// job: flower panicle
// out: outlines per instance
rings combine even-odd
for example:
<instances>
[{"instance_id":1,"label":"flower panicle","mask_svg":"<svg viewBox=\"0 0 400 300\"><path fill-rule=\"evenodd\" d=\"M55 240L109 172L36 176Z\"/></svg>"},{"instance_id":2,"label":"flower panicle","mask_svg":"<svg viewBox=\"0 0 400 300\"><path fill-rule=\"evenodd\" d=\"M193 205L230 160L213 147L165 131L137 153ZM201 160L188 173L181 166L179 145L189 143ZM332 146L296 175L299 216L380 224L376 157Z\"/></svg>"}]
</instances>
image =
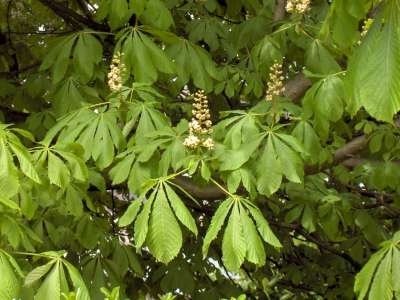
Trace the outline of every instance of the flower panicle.
<instances>
[{"instance_id":1,"label":"flower panicle","mask_svg":"<svg viewBox=\"0 0 400 300\"><path fill-rule=\"evenodd\" d=\"M110 70L107 76L108 78L108 85L111 91L115 92L120 90L122 88L123 80L123 75L126 70L125 64L122 61L123 54L119 52L116 52L113 57L110 66Z\"/></svg>"},{"instance_id":2,"label":"flower panicle","mask_svg":"<svg viewBox=\"0 0 400 300\"><path fill-rule=\"evenodd\" d=\"M214 142L210 135L212 132L212 124L208 101L208 99L203 90L198 90L194 95L194 99L192 113L192 118L189 124L189 136L184 140L183 144L187 147L191 149L195 149L201 147L208 148L206 149L210 150L214 148Z\"/></svg>"},{"instance_id":3,"label":"flower panicle","mask_svg":"<svg viewBox=\"0 0 400 300\"><path fill-rule=\"evenodd\" d=\"M279 96L283 94L285 90L284 85L284 79L282 67L282 64L275 61L275 62L270 68L269 78L267 83L266 100L268 101L272 101L274 97Z\"/></svg>"}]
</instances>

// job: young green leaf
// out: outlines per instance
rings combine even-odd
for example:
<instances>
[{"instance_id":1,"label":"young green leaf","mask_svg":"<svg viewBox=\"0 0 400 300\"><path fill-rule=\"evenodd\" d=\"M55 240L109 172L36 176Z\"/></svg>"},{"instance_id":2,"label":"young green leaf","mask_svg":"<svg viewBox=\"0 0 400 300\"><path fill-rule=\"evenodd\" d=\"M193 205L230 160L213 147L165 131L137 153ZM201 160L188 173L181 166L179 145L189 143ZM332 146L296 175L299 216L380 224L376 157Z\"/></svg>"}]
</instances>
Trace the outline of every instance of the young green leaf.
<instances>
[{"instance_id":1,"label":"young green leaf","mask_svg":"<svg viewBox=\"0 0 400 300\"><path fill-rule=\"evenodd\" d=\"M229 212L233 204L233 202L231 198L229 198L222 202L214 214L212 218L206 234L204 238L202 249L203 259L207 256L208 250L211 243L217 236L222 227Z\"/></svg>"},{"instance_id":2,"label":"young green leaf","mask_svg":"<svg viewBox=\"0 0 400 300\"><path fill-rule=\"evenodd\" d=\"M352 112L354 113L363 105L369 114L376 119L391 122L395 113L400 110L400 58L398 54L400 51L400 3L395 0L385 1L380 12L373 22L372 27L369 31L358 50L354 52L349 64L348 83L352 93Z\"/></svg>"},{"instance_id":3,"label":"young green leaf","mask_svg":"<svg viewBox=\"0 0 400 300\"><path fill-rule=\"evenodd\" d=\"M133 222L138 214L140 209L142 205L142 203L140 199L137 199L131 203L128 208L121 217L118 222L118 225L121 227L127 226Z\"/></svg>"},{"instance_id":4,"label":"young green leaf","mask_svg":"<svg viewBox=\"0 0 400 300\"><path fill-rule=\"evenodd\" d=\"M232 211L225 230L222 242L222 259L224 264L228 269L232 271L237 271L242 264L245 258L247 249L244 230L241 218L241 214L244 213L240 211L239 205L236 202L233 206Z\"/></svg>"},{"instance_id":5,"label":"young green leaf","mask_svg":"<svg viewBox=\"0 0 400 300\"><path fill-rule=\"evenodd\" d=\"M153 208L150 217L148 234L146 241L151 253L155 256L156 259L166 264L176 257L179 252L182 245L182 232L168 202L168 200L162 185L160 185L154 201Z\"/></svg>"},{"instance_id":6,"label":"young green leaf","mask_svg":"<svg viewBox=\"0 0 400 300\"><path fill-rule=\"evenodd\" d=\"M196 223L192 216L190 212L182 201L172 188L168 185L170 184L165 183L164 185L167 198L168 198L170 204L174 211L176 216L181 223L186 227L187 227L196 237L198 233Z\"/></svg>"},{"instance_id":7,"label":"young green leaf","mask_svg":"<svg viewBox=\"0 0 400 300\"><path fill-rule=\"evenodd\" d=\"M148 226L149 218L152 207L152 205L156 196L156 191L153 191L149 198L145 200L144 201L143 209L142 210L137 217L135 222L134 225L134 235L135 245L137 249L141 247L144 243L148 232Z\"/></svg>"}]
</instances>

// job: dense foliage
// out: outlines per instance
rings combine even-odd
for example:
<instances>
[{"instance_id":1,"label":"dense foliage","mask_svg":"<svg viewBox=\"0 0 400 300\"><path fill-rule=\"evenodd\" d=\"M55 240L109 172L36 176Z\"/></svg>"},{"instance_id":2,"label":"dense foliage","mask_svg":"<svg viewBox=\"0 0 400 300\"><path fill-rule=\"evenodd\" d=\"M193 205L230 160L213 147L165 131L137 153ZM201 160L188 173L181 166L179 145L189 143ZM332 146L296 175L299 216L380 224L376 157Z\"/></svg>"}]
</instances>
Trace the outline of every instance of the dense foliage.
<instances>
[{"instance_id":1,"label":"dense foliage","mask_svg":"<svg viewBox=\"0 0 400 300\"><path fill-rule=\"evenodd\" d=\"M400 107L400 0L89 0L0 0L0 299L228 299L400 299L400 123L397 118Z\"/></svg>"}]
</instances>

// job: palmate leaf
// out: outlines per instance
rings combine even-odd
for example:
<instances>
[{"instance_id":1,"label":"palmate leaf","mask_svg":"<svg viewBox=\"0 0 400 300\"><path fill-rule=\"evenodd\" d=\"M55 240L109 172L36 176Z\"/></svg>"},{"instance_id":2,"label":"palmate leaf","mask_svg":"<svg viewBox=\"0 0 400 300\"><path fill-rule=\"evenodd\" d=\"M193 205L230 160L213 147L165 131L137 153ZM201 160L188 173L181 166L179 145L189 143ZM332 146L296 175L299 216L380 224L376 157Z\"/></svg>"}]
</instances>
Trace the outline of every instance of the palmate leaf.
<instances>
[{"instance_id":1,"label":"palmate leaf","mask_svg":"<svg viewBox=\"0 0 400 300\"><path fill-rule=\"evenodd\" d=\"M35 150L34 157L40 167L47 167L48 178L51 184L55 184L61 188L64 188L74 179L80 182L84 182L88 180L88 169L82 158L75 154L72 150L78 146L79 149L80 145L57 145L50 147L44 146Z\"/></svg>"},{"instance_id":2,"label":"palmate leaf","mask_svg":"<svg viewBox=\"0 0 400 300\"><path fill-rule=\"evenodd\" d=\"M124 136L127 136L135 127L135 133L133 137L137 142L142 142L147 139L149 134L153 133L154 131L163 129L170 126L169 122L165 114L162 113L156 108L157 102L151 101L145 101L143 102L135 101L128 104L129 112L128 110L126 124L123 129Z\"/></svg>"},{"instance_id":3,"label":"palmate leaf","mask_svg":"<svg viewBox=\"0 0 400 300\"><path fill-rule=\"evenodd\" d=\"M337 73L342 70L339 65L334 58L330 52L323 46L321 41L315 39L309 46L305 54L305 63L308 70L315 74L328 74Z\"/></svg>"},{"instance_id":4,"label":"palmate leaf","mask_svg":"<svg viewBox=\"0 0 400 300\"><path fill-rule=\"evenodd\" d=\"M154 83L158 78L158 72L169 74L173 74L175 68L171 60L167 56L164 51L160 48L144 33L134 28L128 28L123 33L116 46L116 51L124 52L123 60L127 68L128 72L134 76L136 82L147 83Z\"/></svg>"},{"instance_id":5,"label":"palmate leaf","mask_svg":"<svg viewBox=\"0 0 400 300\"><path fill-rule=\"evenodd\" d=\"M368 294L368 299L381 299L388 300L393 299L394 293L398 294L399 290L398 275L400 267L399 263L400 251L399 243L400 239L400 235L398 231L392 239L381 244L381 249L370 257L368 261L359 273L356 275L354 289L357 295L357 299L363 300Z\"/></svg>"},{"instance_id":6,"label":"palmate leaf","mask_svg":"<svg viewBox=\"0 0 400 300\"><path fill-rule=\"evenodd\" d=\"M224 112L224 116L228 113L230 117L223 120L218 123L215 127L215 137L223 139L223 144L232 149L239 149L242 144L246 144L254 139L255 136L260 133L260 131L257 125L257 121L256 116L251 113L247 113L242 111L231 111L229 112Z\"/></svg>"},{"instance_id":7,"label":"palmate leaf","mask_svg":"<svg viewBox=\"0 0 400 300\"><path fill-rule=\"evenodd\" d=\"M66 113L80 108L87 103L87 102L80 88L80 85L78 81L72 77L69 77L58 84L56 89L52 96L52 103L54 111L56 115L62 115Z\"/></svg>"},{"instance_id":8,"label":"palmate leaf","mask_svg":"<svg viewBox=\"0 0 400 300\"><path fill-rule=\"evenodd\" d=\"M223 234L222 245L223 263L230 271L238 271L245 259L259 266L265 265L265 251L261 238L267 243L277 248L283 247L270 228L267 222L258 208L248 200L234 196L235 198L228 198L220 205L213 217L204 239L202 248L203 258L206 258L209 247L211 243L217 236L219 232L222 228L229 213L230 214Z\"/></svg>"},{"instance_id":9,"label":"palmate leaf","mask_svg":"<svg viewBox=\"0 0 400 300\"><path fill-rule=\"evenodd\" d=\"M90 300L89 292L79 272L74 266L64 259L59 256L64 253L46 252L39 255L40 256L49 259L49 262L32 270L25 278L25 286L29 286L40 280L41 280L40 287L36 290L35 299L64 299L62 294L67 294L70 292L74 291L76 296L74 299L79 300ZM69 280L66 278L68 273ZM34 256L37 254L31 254Z\"/></svg>"},{"instance_id":10,"label":"palmate leaf","mask_svg":"<svg viewBox=\"0 0 400 300\"><path fill-rule=\"evenodd\" d=\"M296 138L290 135L279 133L270 133L268 135L266 144L260 158L260 162L257 166L257 188L259 192L268 196L276 192L279 188L281 184L283 175L290 181L298 183L302 182L304 174L304 164L300 154L306 154L306 152L302 146Z\"/></svg>"},{"instance_id":11,"label":"palmate leaf","mask_svg":"<svg viewBox=\"0 0 400 300\"><path fill-rule=\"evenodd\" d=\"M128 6L128 1L124 0L102 0L100 3L99 8L97 12L97 18L100 20L107 18L108 23L113 30L120 28L122 25L128 21L133 12Z\"/></svg>"},{"instance_id":12,"label":"palmate leaf","mask_svg":"<svg viewBox=\"0 0 400 300\"><path fill-rule=\"evenodd\" d=\"M323 79L322 79L313 85L307 92L303 99L304 114L308 118L313 117L315 126L317 132L323 139L327 138L329 127L329 122L337 122L343 115L345 99L344 84L342 78L338 75L330 75Z\"/></svg>"},{"instance_id":13,"label":"palmate leaf","mask_svg":"<svg viewBox=\"0 0 400 300\"><path fill-rule=\"evenodd\" d=\"M308 160L311 164L315 164L321 161L321 154L323 150L321 144L320 140L314 129L309 122L305 121L300 121L293 130L292 135L303 145L305 150L309 155L306 157L302 156L304 160Z\"/></svg>"},{"instance_id":14,"label":"palmate leaf","mask_svg":"<svg viewBox=\"0 0 400 300\"><path fill-rule=\"evenodd\" d=\"M136 248L141 248L145 243L156 259L166 264L176 257L179 252L182 245L182 232L178 220L195 235L197 235L197 226L190 212L179 197L167 182L160 181L155 186L148 199L142 198L134 201L122 217L119 225L124 226L134 222L134 239Z\"/></svg>"},{"instance_id":15,"label":"palmate leaf","mask_svg":"<svg viewBox=\"0 0 400 300\"><path fill-rule=\"evenodd\" d=\"M110 171L110 175L113 185L127 181L129 190L133 193L139 194L143 192L142 188L145 183L153 177L153 178L157 176L159 164L155 162L155 159L151 159L158 153L158 147L165 141L154 141L144 145L130 147L125 151L121 153L116 158L120 159Z\"/></svg>"},{"instance_id":16,"label":"palmate leaf","mask_svg":"<svg viewBox=\"0 0 400 300\"><path fill-rule=\"evenodd\" d=\"M170 12L166 5L167 4L160 0L130 0L130 5L142 24L147 24L152 26L163 30L167 30L170 26L174 24L174 21Z\"/></svg>"},{"instance_id":17,"label":"palmate leaf","mask_svg":"<svg viewBox=\"0 0 400 300\"><path fill-rule=\"evenodd\" d=\"M400 51L400 3L395 0L385 1L383 8L378 16L374 20L372 27L363 41L360 47L353 55L349 62L348 85L352 93L351 109L354 114L362 105L366 109L368 113L376 119L391 122L395 113L400 110L400 58L398 54Z\"/></svg>"},{"instance_id":18,"label":"palmate leaf","mask_svg":"<svg viewBox=\"0 0 400 300\"><path fill-rule=\"evenodd\" d=\"M321 28L320 35L326 40L331 40L341 49L348 51L348 50L359 38L359 23L365 16L375 1L372 0L358 1L334 0L329 8L328 14Z\"/></svg>"},{"instance_id":19,"label":"palmate leaf","mask_svg":"<svg viewBox=\"0 0 400 300\"><path fill-rule=\"evenodd\" d=\"M101 61L103 49L101 43L90 33L83 31L82 32L74 33L61 38L56 39L54 45L45 57L39 70L51 70L53 79L53 83L58 83L64 78L71 63L71 54L76 72L83 82L87 82L93 75L95 66Z\"/></svg>"},{"instance_id":20,"label":"palmate leaf","mask_svg":"<svg viewBox=\"0 0 400 300\"><path fill-rule=\"evenodd\" d=\"M208 92L212 90L214 81L221 79L221 75L207 52L202 48L184 39L179 39L179 41L168 46L167 50L166 50L169 55L175 62L178 77L176 81L178 88L183 87L191 78L195 86Z\"/></svg>"},{"instance_id":21,"label":"palmate leaf","mask_svg":"<svg viewBox=\"0 0 400 300\"><path fill-rule=\"evenodd\" d=\"M110 165L114 158L116 150L122 148L125 142L120 128L118 125L118 112L114 110L100 111L93 111L88 108L83 108L69 114L61 119L48 133L43 141L43 144L49 144L53 139L57 139L57 143L62 144L76 143L81 145L84 150L84 159L88 160L91 156L101 170Z\"/></svg>"},{"instance_id":22,"label":"palmate leaf","mask_svg":"<svg viewBox=\"0 0 400 300\"><path fill-rule=\"evenodd\" d=\"M249 160L251 156L255 154L257 149L264 138L264 135L255 136L253 140L245 144L242 144L240 148L233 150L227 150L223 151L220 155L221 164L220 169L222 171L235 170L239 168Z\"/></svg>"}]
</instances>

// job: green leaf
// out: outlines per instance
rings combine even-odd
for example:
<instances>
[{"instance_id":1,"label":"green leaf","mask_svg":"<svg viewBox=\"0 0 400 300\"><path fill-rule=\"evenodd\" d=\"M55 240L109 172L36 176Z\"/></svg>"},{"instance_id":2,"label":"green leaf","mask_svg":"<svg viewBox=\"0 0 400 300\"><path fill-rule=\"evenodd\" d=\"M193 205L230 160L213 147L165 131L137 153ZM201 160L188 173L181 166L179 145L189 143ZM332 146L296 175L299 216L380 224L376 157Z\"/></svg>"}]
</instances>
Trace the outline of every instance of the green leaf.
<instances>
[{"instance_id":1,"label":"green leaf","mask_svg":"<svg viewBox=\"0 0 400 300\"><path fill-rule=\"evenodd\" d=\"M179 252L182 245L182 233L178 223L168 203L168 199L161 185L156 196L150 218L148 235L146 242L151 252L155 257L158 260L166 264L178 255Z\"/></svg>"},{"instance_id":2,"label":"green leaf","mask_svg":"<svg viewBox=\"0 0 400 300\"><path fill-rule=\"evenodd\" d=\"M142 246L145 241L148 231L148 223L149 217L156 193L157 192L153 191L149 198L144 203L142 211L138 215L134 224L134 235L135 245L138 250L141 246Z\"/></svg>"},{"instance_id":3,"label":"green leaf","mask_svg":"<svg viewBox=\"0 0 400 300\"><path fill-rule=\"evenodd\" d=\"M381 250L371 256L371 257L361 271L356 275L355 279L354 290L358 295L358 299L360 300L364 299L367 294L376 270L379 264L383 258L387 253L387 249L381 249Z\"/></svg>"},{"instance_id":4,"label":"green leaf","mask_svg":"<svg viewBox=\"0 0 400 300\"><path fill-rule=\"evenodd\" d=\"M89 292L86 286L84 281L81 276L78 270L71 264L65 260L63 260L63 264L65 265L67 269L73 286L76 292L76 300L90 300Z\"/></svg>"},{"instance_id":5,"label":"green leaf","mask_svg":"<svg viewBox=\"0 0 400 300\"><path fill-rule=\"evenodd\" d=\"M140 13L139 18L142 23L152 25L152 26L163 30L166 30L175 23L170 12L166 5L163 1L157 0L145 0L146 4L144 9L138 8L138 4L135 4L136 10L139 10ZM133 0L129 1L133 4L135 2L142 2L142 0L138 1Z\"/></svg>"},{"instance_id":6,"label":"green leaf","mask_svg":"<svg viewBox=\"0 0 400 300\"><path fill-rule=\"evenodd\" d=\"M51 268L53 267L54 263L55 262L51 261L50 262L44 265L37 267L28 273L25 278L24 285L26 286L30 286L36 282L48 273Z\"/></svg>"},{"instance_id":7,"label":"green leaf","mask_svg":"<svg viewBox=\"0 0 400 300\"><path fill-rule=\"evenodd\" d=\"M393 247L392 252L392 263L391 270L392 274L391 279L391 283L394 291L397 293L400 291L400 281L397 279L399 279L400 271L400 249L397 247Z\"/></svg>"},{"instance_id":8,"label":"green leaf","mask_svg":"<svg viewBox=\"0 0 400 300\"><path fill-rule=\"evenodd\" d=\"M207 230L207 232L204 238L202 249L203 259L206 258L210 244L217 236L222 227L229 212L233 204L233 202L231 198L229 198L222 202L214 214L211 220L211 222Z\"/></svg>"},{"instance_id":9,"label":"green leaf","mask_svg":"<svg viewBox=\"0 0 400 300\"><path fill-rule=\"evenodd\" d=\"M197 236L198 232L197 228L196 223L190 212L183 202L169 185L170 184L164 184L166 194L171 206L173 209L178 220L186 227L196 236Z\"/></svg>"},{"instance_id":10,"label":"green leaf","mask_svg":"<svg viewBox=\"0 0 400 300\"><path fill-rule=\"evenodd\" d=\"M118 222L118 225L121 227L127 226L133 222L138 214L139 211L142 205L142 204L141 200L137 199L131 203L128 208L121 217Z\"/></svg>"},{"instance_id":11,"label":"green leaf","mask_svg":"<svg viewBox=\"0 0 400 300\"><path fill-rule=\"evenodd\" d=\"M371 289L369 293L369 299L378 299L389 300L393 299L393 291L391 283L391 262L392 254L390 249L383 260L382 260L377 268L375 276L373 281L371 285Z\"/></svg>"},{"instance_id":12,"label":"green leaf","mask_svg":"<svg viewBox=\"0 0 400 300\"><path fill-rule=\"evenodd\" d=\"M321 41L317 40L312 41L306 51L305 56L305 64L308 70L316 74L329 74L336 73L341 71L340 67L336 61L326 48L322 45Z\"/></svg>"},{"instance_id":13,"label":"green leaf","mask_svg":"<svg viewBox=\"0 0 400 300\"><path fill-rule=\"evenodd\" d=\"M279 188L281 184L282 180L282 174L283 172L280 160L279 161L272 142L272 138L269 137L266 145L257 165L257 170L256 168L257 176L257 190L262 194L269 196L276 192Z\"/></svg>"},{"instance_id":14,"label":"green leaf","mask_svg":"<svg viewBox=\"0 0 400 300\"><path fill-rule=\"evenodd\" d=\"M242 210L241 214L243 229L245 231L246 243L247 250L246 251L246 256L247 260L259 266L264 266L266 258L265 257L265 252L263 244L255 225L253 221L249 216L247 212L243 211Z\"/></svg>"},{"instance_id":15,"label":"green leaf","mask_svg":"<svg viewBox=\"0 0 400 300\"><path fill-rule=\"evenodd\" d=\"M273 137L272 139L276 153L279 158L282 168L282 172L288 180L293 181L291 182L301 183L304 175L304 168L302 160L298 153L299 149L294 148L292 143L290 145L287 139L287 136L283 135L276 136L278 137Z\"/></svg>"},{"instance_id":16,"label":"green leaf","mask_svg":"<svg viewBox=\"0 0 400 300\"><path fill-rule=\"evenodd\" d=\"M348 85L352 92L352 101L351 105L353 114L361 106L365 107L366 111L373 117L383 121L392 122L393 117L400 109L400 58L398 54L400 51L400 3L395 0L389 0L384 3L384 7L374 21L372 27L358 50L353 54L349 64Z\"/></svg>"},{"instance_id":17,"label":"green leaf","mask_svg":"<svg viewBox=\"0 0 400 300\"><path fill-rule=\"evenodd\" d=\"M108 3L109 3L107 8L110 27L114 30L120 27L126 22L128 21L131 14L128 6L128 2L125 0L109 0Z\"/></svg>"},{"instance_id":18,"label":"green leaf","mask_svg":"<svg viewBox=\"0 0 400 300\"><path fill-rule=\"evenodd\" d=\"M311 164L315 164L319 162L322 150L320 140L314 129L308 122L304 121L300 121L294 129L292 133L293 136L304 145L304 149L309 155L305 157L303 154L303 158L307 161L311 162Z\"/></svg>"},{"instance_id":19,"label":"green leaf","mask_svg":"<svg viewBox=\"0 0 400 300\"><path fill-rule=\"evenodd\" d=\"M67 186L70 181L70 173L67 167L60 158L51 152L48 152L48 175L50 182L51 183L56 185L62 188Z\"/></svg>"},{"instance_id":20,"label":"green leaf","mask_svg":"<svg viewBox=\"0 0 400 300\"><path fill-rule=\"evenodd\" d=\"M9 145L13 152L17 157L22 172L27 176L36 182L39 183L41 182L39 176L36 171L32 163L32 159L29 153L25 148L20 142L13 141L9 143Z\"/></svg>"},{"instance_id":21,"label":"green leaf","mask_svg":"<svg viewBox=\"0 0 400 300\"><path fill-rule=\"evenodd\" d=\"M239 149L233 150L228 150L224 151L220 158L221 162L220 170L223 171L231 170L235 170L239 168L250 159L250 158L255 152L264 137L262 136L242 145Z\"/></svg>"},{"instance_id":22,"label":"green leaf","mask_svg":"<svg viewBox=\"0 0 400 300\"><path fill-rule=\"evenodd\" d=\"M61 81L65 77L70 61L70 56L73 46L78 35L75 33L67 36L59 39L55 41L54 45L45 57L39 70L46 70L50 68L52 72L53 83L57 83Z\"/></svg>"},{"instance_id":23,"label":"green leaf","mask_svg":"<svg viewBox=\"0 0 400 300\"><path fill-rule=\"evenodd\" d=\"M177 43L171 44L166 50L170 57L175 61L178 77L176 82L179 89L183 87L191 78L195 86L209 92L213 89L213 83L215 79L220 79L220 74L210 56L204 49L190 42L180 38Z\"/></svg>"},{"instance_id":24,"label":"green leaf","mask_svg":"<svg viewBox=\"0 0 400 300\"><path fill-rule=\"evenodd\" d=\"M6 253L0 250L0 294L1 299L18 299L21 287L20 279L14 267L15 261L11 262L10 259L14 259Z\"/></svg>"},{"instance_id":25,"label":"green leaf","mask_svg":"<svg viewBox=\"0 0 400 300\"><path fill-rule=\"evenodd\" d=\"M74 61L74 65L77 69L84 81L88 81L93 75L94 71L94 67L101 61L102 57L102 46L98 39L91 34L83 32L84 33L79 34L74 50L74 55L73 57Z\"/></svg>"},{"instance_id":26,"label":"green leaf","mask_svg":"<svg viewBox=\"0 0 400 300\"><path fill-rule=\"evenodd\" d=\"M336 122L342 117L344 108L345 99L344 84L342 79L337 75L330 75L314 84L307 92L303 99L304 114L307 118L314 117L315 128L317 132L323 139L327 138L329 126L329 121Z\"/></svg>"},{"instance_id":27,"label":"green leaf","mask_svg":"<svg viewBox=\"0 0 400 300\"><path fill-rule=\"evenodd\" d=\"M261 236L265 242L277 248L281 248L282 246L280 242L271 229L267 221L259 209L251 205L246 204L246 206L255 222L258 230Z\"/></svg>"},{"instance_id":28,"label":"green leaf","mask_svg":"<svg viewBox=\"0 0 400 300\"><path fill-rule=\"evenodd\" d=\"M87 161L91 156L95 161L97 166L101 169L108 167L113 161L116 151L124 146L125 142L122 132L118 124L118 113L113 109L102 112L91 111L89 108L83 108L71 114L61 122L55 126L52 132L53 137L58 133L57 141L61 144L76 143L81 145L85 151L84 157Z\"/></svg>"},{"instance_id":29,"label":"green leaf","mask_svg":"<svg viewBox=\"0 0 400 300\"><path fill-rule=\"evenodd\" d=\"M20 208L17 203L16 203L12 200L5 198L4 198L0 196L0 203L12 209L19 211L20 209Z\"/></svg>"},{"instance_id":30,"label":"green leaf","mask_svg":"<svg viewBox=\"0 0 400 300\"><path fill-rule=\"evenodd\" d=\"M35 299L48 299L61 300L61 282L63 274L60 269L62 268L62 266L60 262L55 262L51 270L44 281L41 285L37 292L35 296Z\"/></svg>"},{"instance_id":31,"label":"green leaf","mask_svg":"<svg viewBox=\"0 0 400 300\"><path fill-rule=\"evenodd\" d=\"M232 211L224 233L222 244L222 259L224 264L228 270L234 271L238 271L243 262L246 255L246 251L247 249L244 230L241 218L242 213L239 209L240 206L236 203L235 203L232 209Z\"/></svg>"},{"instance_id":32,"label":"green leaf","mask_svg":"<svg viewBox=\"0 0 400 300\"><path fill-rule=\"evenodd\" d=\"M170 74L174 69L173 63L168 57L163 50L156 45L147 35L139 31L135 30L132 32L128 31L120 41L116 48L125 54L122 58L129 70L131 74L133 74L136 82L147 83L154 83L158 78L158 72Z\"/></svg>"}]
</instances>

